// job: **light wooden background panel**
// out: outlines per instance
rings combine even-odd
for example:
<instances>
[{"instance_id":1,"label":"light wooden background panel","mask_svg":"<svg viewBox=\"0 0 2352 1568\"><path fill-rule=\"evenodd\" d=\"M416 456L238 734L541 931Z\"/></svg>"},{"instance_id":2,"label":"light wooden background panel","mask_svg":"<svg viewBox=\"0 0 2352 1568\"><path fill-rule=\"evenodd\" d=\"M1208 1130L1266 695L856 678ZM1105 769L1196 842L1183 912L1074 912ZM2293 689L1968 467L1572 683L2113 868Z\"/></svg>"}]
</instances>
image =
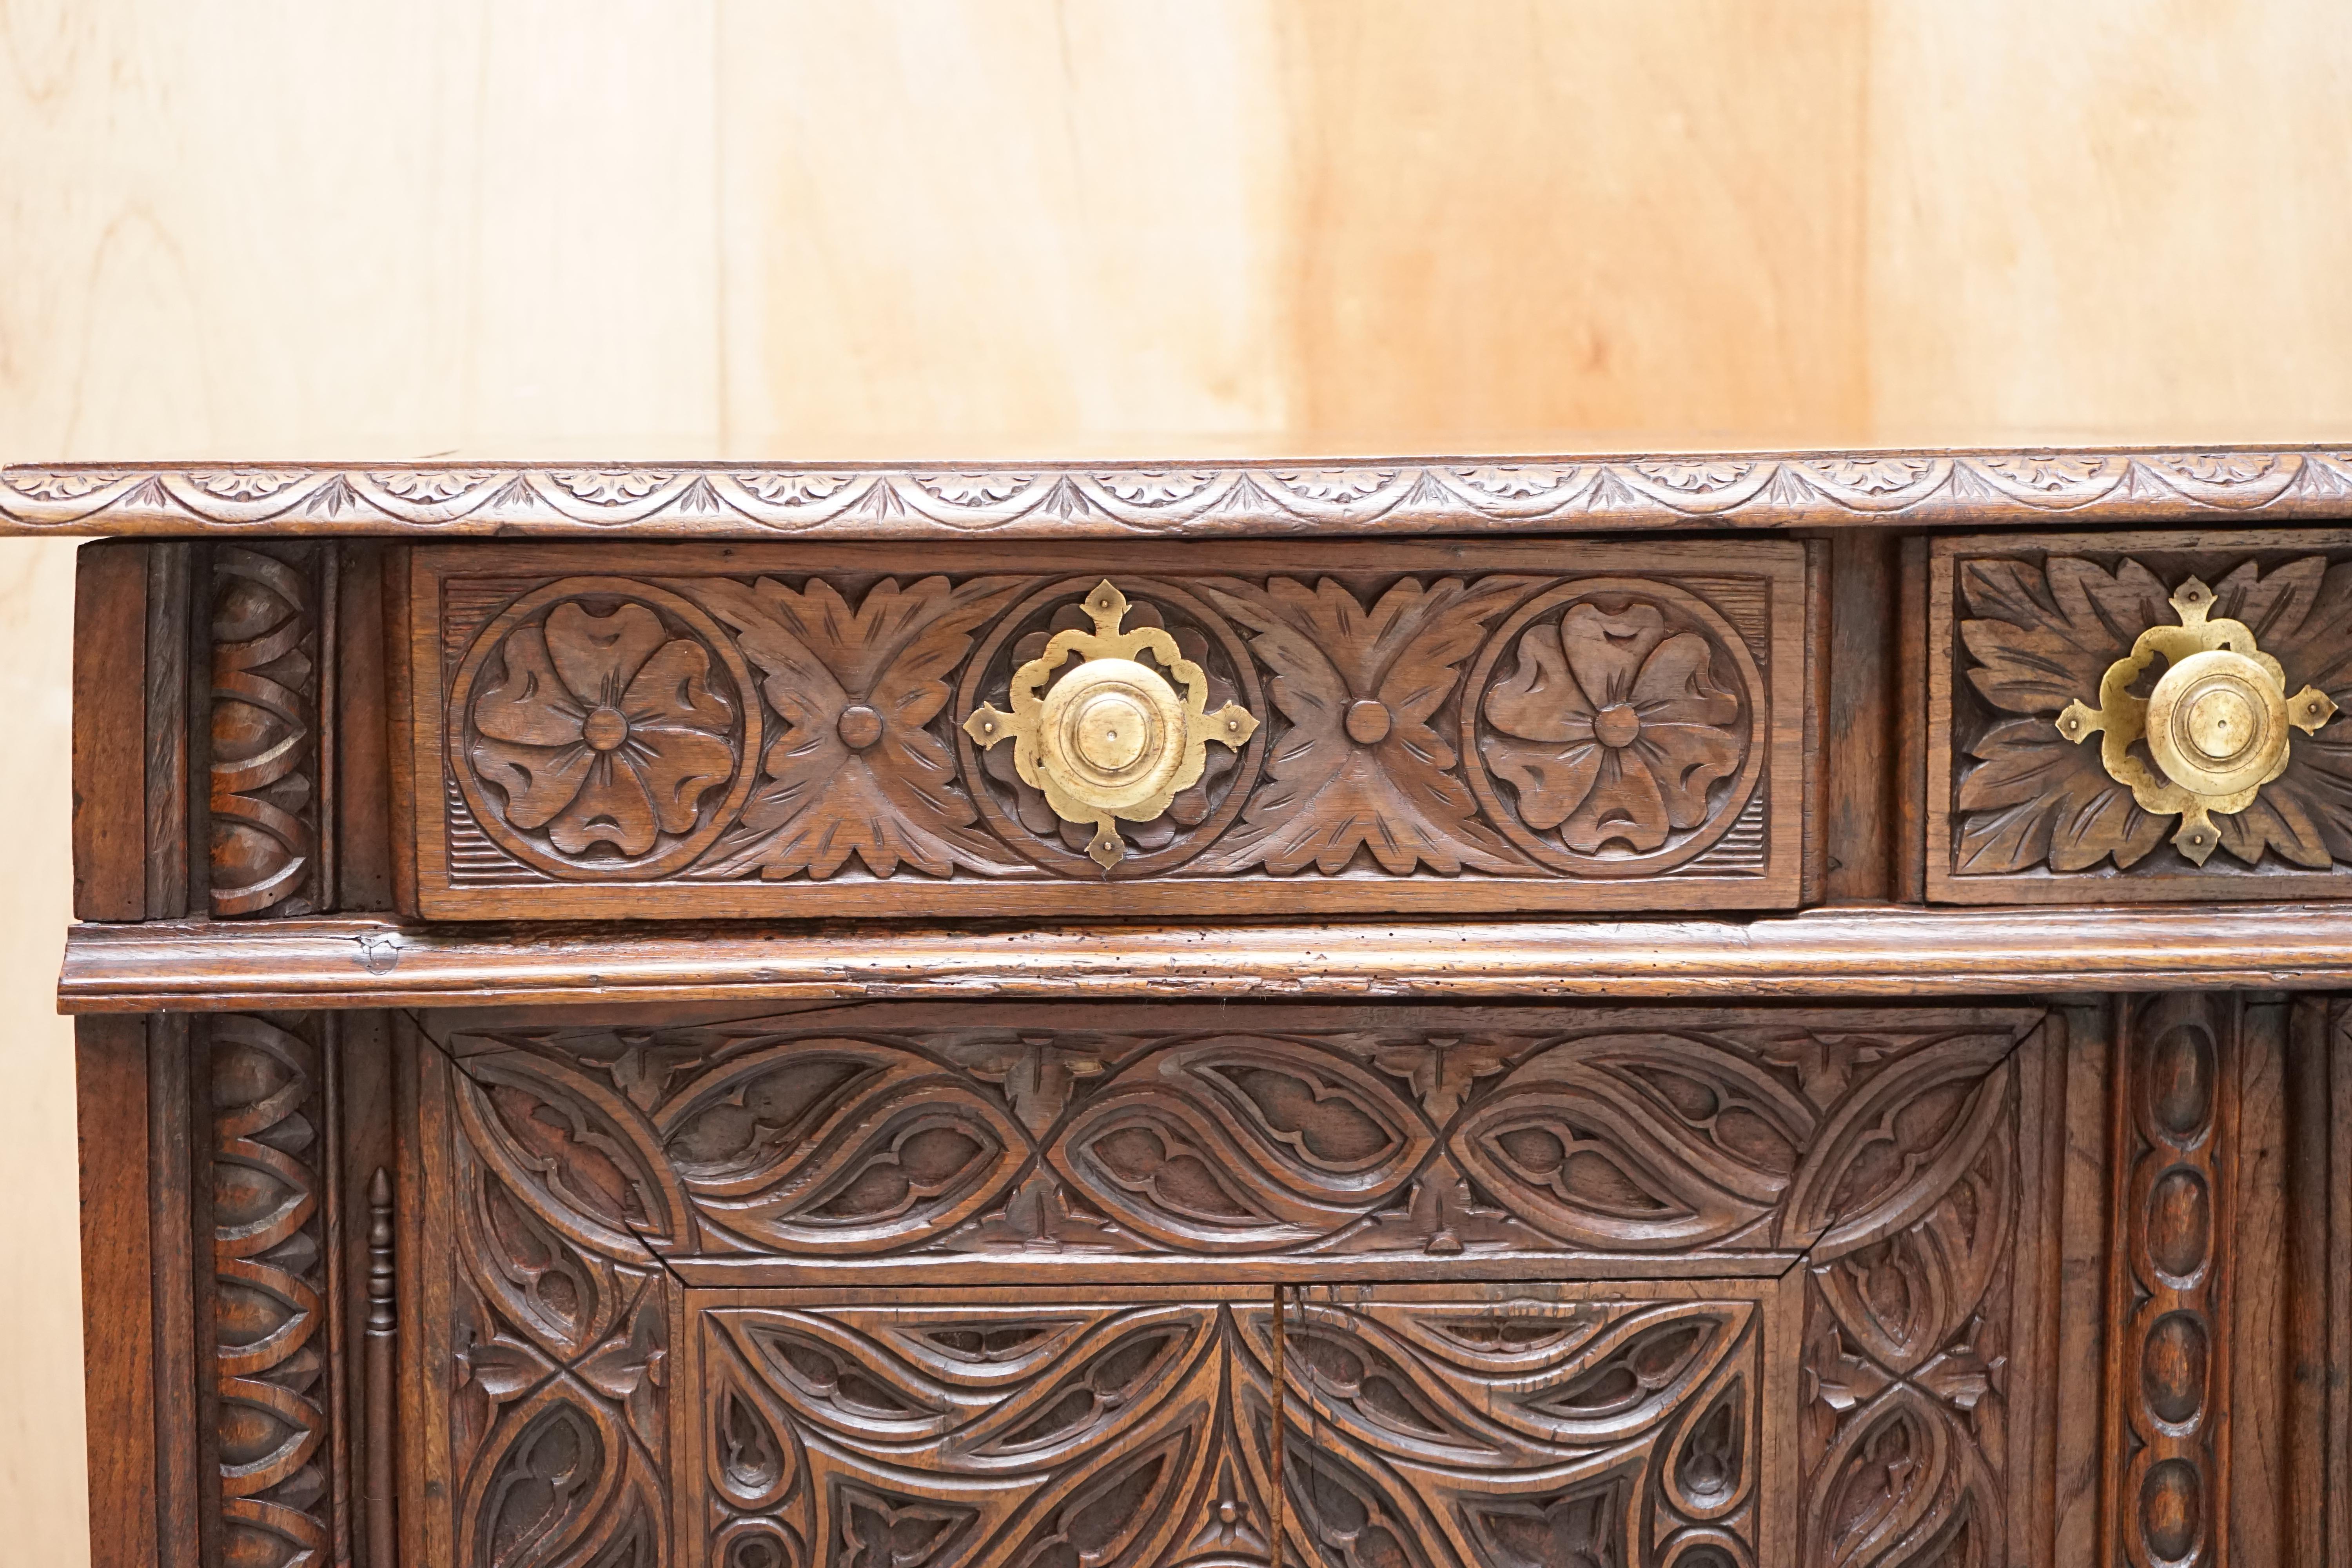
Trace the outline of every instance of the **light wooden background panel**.
<instances>
[{"instance_id":1,"label":"light wooden background panel","mask_svg":"<svg viewBox=\"0 0 2352 1568\"><path fill-rule=\"evenodd\" d=\"M329 7L226 0L0 0L0 460L121 457L1020 455L2352 437L2352 36L2335 0L2237 5L1773 0L1447 5L1369 0L1205 0L1185 5L921 0L882 6L682 0ZM0 817L22 825L0 922L0 1236L11 1289L0 1292L0 1561L73 1564L84 1555L69 1037L48 1001L66 900L68 544L0 544Z\"/></svg>"}]
</instances>

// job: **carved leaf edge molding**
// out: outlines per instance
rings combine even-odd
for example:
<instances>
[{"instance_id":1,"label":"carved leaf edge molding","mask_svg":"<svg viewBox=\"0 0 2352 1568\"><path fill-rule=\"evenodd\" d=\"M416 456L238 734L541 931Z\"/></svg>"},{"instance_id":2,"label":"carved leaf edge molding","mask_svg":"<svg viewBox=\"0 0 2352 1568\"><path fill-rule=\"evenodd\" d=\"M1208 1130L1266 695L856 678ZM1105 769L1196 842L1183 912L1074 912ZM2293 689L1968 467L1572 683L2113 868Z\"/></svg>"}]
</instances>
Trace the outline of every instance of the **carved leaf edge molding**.
<instances>
[{"instance_id":1,"label":"carved leaf edge molding","mask_svg":"<svg viewBox=\"0 0 2352 1568\"><path fill-rule=\"evenodd\" d=\"M120 533L184 531L191 523L278 531L593 534L626 524L639 536L819 533L841 537L1146 535L1336 531L1469 532L1578 520L1581 525L1634 528L1722 521L1741 524L1950 521L1976 523L2074 513L2116 521L2267 511L2274 516L2337 516L2352 494L2352 451L2280 447L2199 450L1885 452L1633 457L1024 465L1016 468L667 464L58 465L0 469L0 531Z\"/></svg>"}]
</instances>

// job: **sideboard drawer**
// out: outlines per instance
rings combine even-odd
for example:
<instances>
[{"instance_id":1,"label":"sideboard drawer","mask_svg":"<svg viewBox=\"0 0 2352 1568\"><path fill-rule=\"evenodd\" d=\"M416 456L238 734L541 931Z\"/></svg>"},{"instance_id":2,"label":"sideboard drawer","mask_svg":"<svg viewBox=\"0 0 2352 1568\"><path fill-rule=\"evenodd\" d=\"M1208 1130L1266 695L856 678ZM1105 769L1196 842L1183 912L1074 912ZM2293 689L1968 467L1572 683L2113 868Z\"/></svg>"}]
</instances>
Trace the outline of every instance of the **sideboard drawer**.
<instances>
[{"instance_id":1,"label":"sideboard drawer","mask_svg":"<svg viewBox=\"0 0 2352 1568\"><path fill-rule=\"evenodd\" d=\"M2315 531L1992 536L1936 540L1930 553L1927 892L1932 900L1970 903L2336 898L2352 893L2352 532Z\"/></svg>"},{"instance_id":2,"label":"sideboard drawer","mask_svg":"<svg viewBox=\"0 0 2352 1568\"><path fill-rule=\"evenodd\" d=\"M1787 541L1635 544L1570 540L1515 543L1234 542L1073 546L451 546L415 550L406 576L411 742L401 801L414 833L415 906L431 918L1119 915L1790 908L1800 901L1813 608L1806 546Z\"/></svg>"}]
</instances>

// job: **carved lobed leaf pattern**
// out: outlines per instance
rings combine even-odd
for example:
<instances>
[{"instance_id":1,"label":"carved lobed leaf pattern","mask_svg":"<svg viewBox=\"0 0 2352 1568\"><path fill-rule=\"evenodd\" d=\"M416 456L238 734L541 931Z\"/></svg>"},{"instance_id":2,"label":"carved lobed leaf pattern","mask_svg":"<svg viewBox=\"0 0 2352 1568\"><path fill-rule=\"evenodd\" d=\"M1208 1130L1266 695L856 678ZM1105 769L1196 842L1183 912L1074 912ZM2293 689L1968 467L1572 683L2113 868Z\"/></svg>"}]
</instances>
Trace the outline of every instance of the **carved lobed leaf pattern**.
<instances>
[{"instance_id":1,"label":"carved lobed leaf pattern","mask_svg":"<svg viewBox=\"0 0 2352 1568\"><path fill-rule=\"evenodd\" d=\"M332 894L318 885L321 589L318 578L324 545L275 542L265 545L219 545L210 552L209 847L208 909L215 917L299 916L327 906Z\"/></svg>"},{"instance_id":2,"label":"carved lobed leaf pattern","mask_svg":"<svg viewBox=\"0 0 2352 1568\"><path fill-rule=\"evenodd\" d=\"M1916 1226L1961 1175L2005 1105L2014 1024L1958 1028L1835 1011L1779 1024L1658 1028L1567 1010L1501 1009L1464 1016L1457 1034L1244 1009L1207 1031L1171 1032L1147 1009L1029 1010L1034 1022L906 1021L882 1004L805 1021L788 1016L658 1028L572 1025L525 1034L467 1034L459 1112L482 1167L527 1197L533 1222L576 1249L873 1259L917 1253L1014 1258L1046 1252L1350 1258L1397 1255L1853 1251Z\"/></svg>"},{"instance_id":3,"label":"carved lobed leaf pattern","mask_svg":"<svg viewBox=\"0 0 2352 1568\"><path fill-rule=\"evenodd\" d=\"M1013 672L1058 629L1087 624L1080 603L1097 578L951 574L874 578L846 575L446 580L447 837L452 887L678 879L847 884L894 878L1005 884L1104 878L1084 853L1094 826L1066 823L1013 768L1010 747L976 752L958 722L984 701L1007 704ZM1761 793L1767 677L1748 647L1780 637L1759 608L1742 631L1667 579L1491 574L1388 573L1373 583L1320 575L1121 575L1132 628L1163 627L1208 679L1210 706L1239 700L1263 721L1244 749L1209 748L1207 771L1154 821L1119 823L1129 848L1117 878L1568 878L1654 873L1695 864L1734 878L1765 874L1761 845L1726 858L1707 851Z\"/></svg>"},{"instance_id":4,"label":"carved lobed leaf pattern","mask_svg":"<svg viewBox=\"0 0 2352 1568\"><path fill-rule=\"evenodd\" d=\"M2274 555L2178 563L2162 574L2134 557L1969 557L1956 562L1956 595L1969 689L1985 707L1979 722L1954 736L1969 763L1956 770L1952 870L1962 876L2011 874L2044 866L2056 872L2189 868L2166 844L2176 819L2147 814L2102 765L2098 741L2067 742L2052 721L2073 700L2096 704L2103 675L2147 627L2175 623L2168 595L2195 571L2215 586L2214 616L2244 620L2263 649L2281 661L2291 691L2308 682L2342 700L2352 695L2352 563ZM2313 734L2292 736L2286 767L2243 812L2215 817L2222 848L2245 868L2262 868L2269 857L2293 867L2323 868L2352 859L2352 731L2340 718Z\"/></svg>"},{"instance_id":5,"label":"carved lobed leaf pattern","mask_svg":"<svg viewBox=\"0 0 2352 1568\"><path fill-rule=\"evenodd\" d=\"M254 1568L306 1568L331 1552L335 1526L331 1472L331 1371L325 1223L324 1075L315 1016L224 1015L205 1025L208 1042L208 1097L213 1107L212 1184L213 1322L209 1333L216 1418L219 1528L225 1559Z\"/></svg>"},{"instance_id":6,"label":"carved lobed leaf pattern","mask_svg":"<svg viewBox=\"0 0 2352 1568\"><path fill-rule=\"evenodd\" d=\"M979 815L957 777L952 753L935 730L952 696L946 679L968 654L973 628L1003 607L1016 581L984 577L955 583L936 575L906 585L887 577L867 590L854 612L833 584L813 577L799 592L766 577L750 585L720 578L698 584L705 604L740 637L745 654L763 674L762 691L784 725L764 759L765 775L741 816L740 841L723 847L713 872L726 874L756 868L762 877L833 877L855 856L867 873L887 878L901 866L942 878L958 867L988 874L1014 868L1002 847L975 828Z\"/></svg>"},{"instance_id":7,"label":"carved lobed leaf pattern","mask_svg":"<svg viewBox=\"0 0 2352 1568\"><path fill-rule=\"evenodd\" d=\"M1528 579L1498 575L1481 579L1399 580L1369 607L1337 582L1272 578L1262 588L1230 579L1207 587L1209 596L1251 633L1254 650L1273 674L1268 691L1290 727L1267 763L1268 784L1252 796L1238 827L1211 859L1210 868L1237 870L1257 864L1280 876L1313 867L1333 875L1367 852L1391 875L1410 875L1421 865L1448 876L1465 869L1519 872L1526 863L1496 831L1477 820L1475 801L1454 770L1458 755L1431 721L1458 686L1458 667L1477 650L1486 627L1525 594Z\"/></svg>"}]
</instances>

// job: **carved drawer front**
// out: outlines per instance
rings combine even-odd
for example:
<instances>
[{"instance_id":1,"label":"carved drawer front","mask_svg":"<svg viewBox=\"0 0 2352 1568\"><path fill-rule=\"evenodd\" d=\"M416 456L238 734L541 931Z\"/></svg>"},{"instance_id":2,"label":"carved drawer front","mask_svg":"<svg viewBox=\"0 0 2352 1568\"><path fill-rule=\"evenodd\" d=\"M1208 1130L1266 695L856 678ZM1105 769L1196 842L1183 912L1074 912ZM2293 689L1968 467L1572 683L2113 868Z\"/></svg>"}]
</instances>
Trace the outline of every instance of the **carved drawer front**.
<instances>
[{"instance_id":1,"label":"carved drawer front","mask_svg":"<svg viewBox=\"0 0 2352 1568\"><path fill-rule=\"evenodd\" d=\"M1937 540L1930 555L1927 887L1930 898L1958 902L2334 898L2352 888L2337 872L2352 859L2352 533L2318 531L2002 536Z\"/></svg>"},{"instance_id":2,"label":"carved drawer front","mask_svg":"<svg viewBox=\"0 0 2352 1568\"><path fill-rule=\"evenodd\" d=\"M1800 898L1810 602L1803 545L1749 540L1705 543L1167 543L1111 546L454 546L415 551L407 577L413 749L403 807L414 826L415 901L431 917L1103 914L1790 907Z\"/></svg>"}]
</instances>

